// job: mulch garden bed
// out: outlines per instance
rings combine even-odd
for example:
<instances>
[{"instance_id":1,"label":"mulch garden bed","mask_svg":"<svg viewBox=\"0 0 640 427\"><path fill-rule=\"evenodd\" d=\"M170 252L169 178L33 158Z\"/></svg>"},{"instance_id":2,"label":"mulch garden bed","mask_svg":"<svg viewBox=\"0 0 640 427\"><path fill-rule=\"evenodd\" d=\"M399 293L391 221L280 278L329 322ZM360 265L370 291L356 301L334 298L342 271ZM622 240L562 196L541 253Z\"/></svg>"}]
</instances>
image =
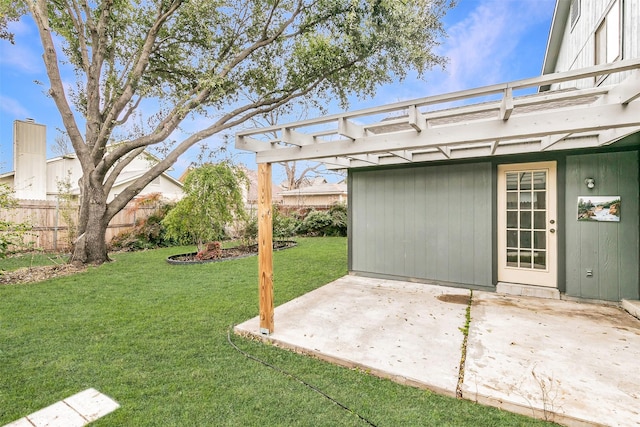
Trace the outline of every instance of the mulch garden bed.
<instances>
[{"instance_id":1,"label":"mulch garden bed","mask_svg":"<svg viewBox=\"0 0 640 427\"><path fill-rule=\"evenodd\" d=\"M57 277L65 276L77 273L86 270L86 267L77 267L71 264L59 264L55 265L26 267L10 271L0 271L0 285L15 284L21 284L37 282Z\"/></svg>"},{"instance_id":2,"label":"mulch garden bed","mask_svg":"<svg viewBox=\"0 0 640 427\"><path fill-rule=\"evenodd\" d=\"M220 256L212 259L200 259L196 258L197 252L175 255L167 257L167 262L171 264L178 265L201 264L211 262L217 262L257 255L258 253L258 247L257 243L252 245L245 245L228 248L224 248L220 249ZM273 250L281 250L297 246L297 242L287 240L273 241Z\"/></svg>"}]
</instances>

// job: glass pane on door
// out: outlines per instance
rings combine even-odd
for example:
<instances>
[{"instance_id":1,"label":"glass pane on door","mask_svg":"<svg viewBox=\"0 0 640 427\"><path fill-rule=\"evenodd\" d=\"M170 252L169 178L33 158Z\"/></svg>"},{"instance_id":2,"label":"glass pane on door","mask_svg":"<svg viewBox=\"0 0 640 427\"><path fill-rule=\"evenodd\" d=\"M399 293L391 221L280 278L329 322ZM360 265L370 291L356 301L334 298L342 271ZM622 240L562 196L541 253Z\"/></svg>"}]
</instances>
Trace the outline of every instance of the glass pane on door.
<instances>
[{"instance_id":1,"label":"glass pane on door","mask_svg":"<svg viewBox=\"0 0 640 427\"><path fill-rule=\"evenodd\" d=\"M547 270L547 237L546 224L547 214L546 210L547 190L547 170L529 170L531 171L506 172L506 201L506 253L507 267L532 270Z\"/></svg>"}]
</instances>

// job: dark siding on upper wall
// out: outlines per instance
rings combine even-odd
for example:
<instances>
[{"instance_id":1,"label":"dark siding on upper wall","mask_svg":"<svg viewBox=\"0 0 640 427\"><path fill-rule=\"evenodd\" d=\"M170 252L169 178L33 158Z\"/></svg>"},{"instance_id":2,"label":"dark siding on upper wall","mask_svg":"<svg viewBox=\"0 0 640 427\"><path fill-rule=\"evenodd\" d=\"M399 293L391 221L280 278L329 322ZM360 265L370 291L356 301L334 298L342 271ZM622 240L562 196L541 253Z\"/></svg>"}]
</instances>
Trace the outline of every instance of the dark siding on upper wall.
<instances>
[{"instance_id":1,"label":"dark siding on upper wall","mask_svg":"<svg viewBox=\"0 0 640 427\"><path fill-rule=\"evenodd\" d=\"M491 163L481 163L416 167L379 170L350 170L351 187L349 191L350 225L350 269L355 272L483 286L492 286L492 196Z\"/></svg>"},{"instance_id":2,"label":"dark siding on upper wall","mask_svg":"<svg viewBox=\"0 0 640 427\"><path fill-rule=\"evenodd\" d=\"M638 169L638 151L620 152L567 156L566 167L566 294L575 297L615 301L639 298L639 222L640 224ZM577 200L579 196L621 196L621 209L620 222L577 222ZM584 182L587 177L595 179L596 187L589 191ZM586 272L593 269L593 277L587 277Z\"/></svg>"}]
</instances>

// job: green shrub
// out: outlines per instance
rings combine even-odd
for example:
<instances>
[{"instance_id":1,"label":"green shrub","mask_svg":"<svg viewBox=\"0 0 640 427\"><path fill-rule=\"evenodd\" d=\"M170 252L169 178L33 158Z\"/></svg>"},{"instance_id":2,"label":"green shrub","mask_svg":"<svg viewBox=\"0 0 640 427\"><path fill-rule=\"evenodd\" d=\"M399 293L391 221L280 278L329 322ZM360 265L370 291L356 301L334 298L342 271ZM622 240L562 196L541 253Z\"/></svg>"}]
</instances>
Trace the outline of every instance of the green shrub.
<instances>
[{"instance_id":1,"label":"green shrub","mask_svg":"<svg viewBox=\"0 0 640 427\"><path fill-rule=\"evenodd\" d=\"M9 218L5 219L0 218L0 259L4 258L18 249L25 249L25 244L23 240L24 236L34 227L27 222L16 223ZM13 191L6 184L0 184L0 209L7 210L17 207L17 202L13 196Z\"/></svg>"},{"instance_id":2,"label":"green shrub","mask_svg":"<svg viewBox=\"0 0 640 427\"><path fill-rule=\"evenodd\" d=\"M340 204L335 204L329 209L329 213L332 219L332 223L329 235L334 236L347 236L348 219L348 215L347 206L342 203L338 203Z\"/></svg>"},{"instance_id":3,"label":"green shrub","mask_svg":"<svg viewBox=\"0 0 640 427\"><path fill-rule=\"evenodd\" d=\"M319 211L313 210L307 214L298 229L298 234L313 236L347 236L347 210L345 205L341 204L335 204L327 211Z\"/></svg>"},{"instance_id":4,"label":"green shrub","mask_svg":"<svg viewBox=\"0 0 640 427\"><path fill-rule=\"evenodd\" d=\"M298 230L300 234L312 236L321 236L325 235L325 231L330 227L332 222L331 217L329 213L324 211L319 211L311 210L303 220Z\"/></svg>"},{"instance_id":5,"label":"green shrub","mask_svg":"<svg viewBox=\"0 0 640 427\"><path fill-rule=\"evenodd\" d=\"M273 232L274 238L282 239L295 236L300 225L301 221L298 217L297 213L294 212L288 213L281 212L280 208L274 206L273 213Z\"/></svg>"},{"instance_id":6,"label":"green shrub","mask_svg":"<svg viewBox=\"0 0 640 427\"><path fill-rule=\"evenodd\" d=\"M123 250L132 251L172 246L178 244L177 240L172 239L167 235L166 230L162 222L168 211L175 205L166 203L160 205L152 214L143 219L137 220L133 229L118 234L111 240L110 245L112 250Z\"/></svg>"},{"instance_id":7,"label":"green shrub","mask_svg":"<svg viewBox=\"0 0 640 427\"><path fill-rule=\"evenodd\" d=\"M296 235L301 222L297 213L293 212L289 213L284 212L278 205L272 205L272 230L274 239L284 239L292 237ZM242 234L243 239L250 241L256 241L258 234L258 220L257 213L249 217L245 224Z\"/></svg>"}]
</instances>

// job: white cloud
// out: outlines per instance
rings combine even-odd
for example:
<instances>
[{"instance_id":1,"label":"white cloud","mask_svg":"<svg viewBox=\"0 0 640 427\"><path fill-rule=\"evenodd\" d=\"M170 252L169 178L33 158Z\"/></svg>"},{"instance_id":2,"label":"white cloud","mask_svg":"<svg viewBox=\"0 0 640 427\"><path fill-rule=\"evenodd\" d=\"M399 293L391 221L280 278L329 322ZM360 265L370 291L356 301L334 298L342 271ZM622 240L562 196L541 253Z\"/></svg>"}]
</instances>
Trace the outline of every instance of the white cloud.
<instances>
[{"instance_id":1,"label":"white cloud","mask_svg":"<svg viewBox=\"0 0 640 427\"><path fill-rule=\"evenodd\" d=\"M30 112L15 99L0 95L0 110L14 117L19 118L23 118L30 117Z\"/></svg>"},{"instance_id":2,"label":"white cloud","mask_svg":"<svg viewBox=\"0 0 640 427\"><path fill-rule=\"evenodd\" d=\"M510 75L512 63L530 61L542 62L542 58L531 58L526 51L519 49L533 27L550 18L554 8L554 0L484 0L471 4L475 6L465 18L448 28L449 39L445 43L441 53L450 59L442 89L447 92L497 83L513 79ZM547 33L542 35L541 40L545 40Z\"/></svg>"},{"instance_id":3,"label":"white cloud","mask_svg":"<svg viewBox=\"0 0 640 427\"><path fill-rule=\"evenodd\" d=\"M31 74L38 74L43 72L44 67L41 60L36 53L31 50L25 45L19 46L18 44L14 45L3 43L0 50L0 66L12 68L22 73Z\"/></svg>"},{"instance_id":4,"label":"white cloud","mask_svg":"<svg viewBox=\"0 0 640 427\"><path fill-rule=\"evenodd\" d=\"M418 79L414 72L410 72L406 80L381 87L375 98L362 101L352 99L351 110L376 106L412 99L499 83L537 75L540 71L549 28L554 8L555 0L460 0L456 9L451 10L445 21L447 36L440 47L435 50L437 54L447 57L450 61L444 72L438 68L426 73L423 79ZM537 50L533 55L529 50L533 44Z\"/></svg>"},{"instance_id":5,"label":"white cloud","mask_svg":"<svg viewBox=\"0 0 640 427\"><path fill-rule=\"evenodd\" d=\"M0 43L0 66L12 68L21 73L31 74L44 73L44 66L41 57L41 52L36 51L40 46L39 38L32 19L27 14L23 18L16 22L10 22L7 29L15 35L15 44L11 44L7 42Z\"/></svg>"}]
</instances>

